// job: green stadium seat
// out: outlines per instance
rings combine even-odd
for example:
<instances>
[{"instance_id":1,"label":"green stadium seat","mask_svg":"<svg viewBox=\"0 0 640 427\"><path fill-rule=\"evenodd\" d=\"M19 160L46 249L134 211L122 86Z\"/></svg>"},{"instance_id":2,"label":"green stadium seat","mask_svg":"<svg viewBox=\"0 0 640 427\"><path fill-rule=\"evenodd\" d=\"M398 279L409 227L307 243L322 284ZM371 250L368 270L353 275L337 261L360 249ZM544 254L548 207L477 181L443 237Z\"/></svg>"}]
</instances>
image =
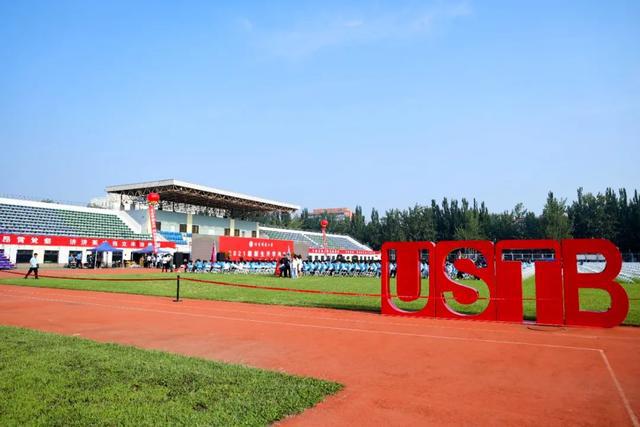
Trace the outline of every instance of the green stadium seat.
<instances>
[{"instance_id":1,"label":"green stadium seat","mask_svg":"<svg viewBox=\"0 0 640 427\"><path fill-rule=\"evenodd\" d=\"M52 235L86 237L95 237L121 239L141 239L147 240L151 237L146 234L137 234L114 213L107 211L103 213L78 211L70 209L57 209L0 203L0 232L27 234Z\"/></svg>"}]
</instances>

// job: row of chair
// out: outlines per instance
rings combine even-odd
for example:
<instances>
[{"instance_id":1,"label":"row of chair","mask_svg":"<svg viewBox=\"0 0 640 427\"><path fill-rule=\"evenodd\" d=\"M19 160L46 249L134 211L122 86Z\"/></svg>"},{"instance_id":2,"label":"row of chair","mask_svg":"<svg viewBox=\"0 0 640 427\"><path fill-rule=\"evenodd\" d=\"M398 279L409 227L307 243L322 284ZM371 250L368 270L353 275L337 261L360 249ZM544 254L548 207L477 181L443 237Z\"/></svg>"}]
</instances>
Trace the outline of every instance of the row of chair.
<instances>
[{"instance_id":1,"label":"row of chair","mask_svg":"<svg viewBox=\"0 0 640 427\"><path fill-rule=\"evenodd\" d=\"M93 237L104 237L125 239L148 238L148 236L137 234L114 213L105 213L78 211L67 209L58 209L17 205L4 203L0 203L0 231L17 234L36 234Z\"/></svg>"},{"instance_id":2,"label":"row of chair","mask_svg":"<svg viewBox=\"0 0 640 427\"><path fill-rule=\"evenodd\" d=\"M623 282L634 282L640 280L640 262L623 262L622 267L617 279ZM582 273L598 273L604 270L606 263L604 262L586 262L578 264L578 271Z\"/></svg>"},{"instance_id":3,"label":"row of chair","mask_svg":"<svg viewBox=\"0 0 640 427\"><path fill-rule=\"evenodd\" d=\"M260 231L261 237L282 240L291 240L309 245L319 248L323 246L322 235L312 232L285 230L279 230L267 229ZM362 247L355 244L346 236L327 235L327 246L331 249L339 249L362 250Z\"/></svg>"}]
</instances>

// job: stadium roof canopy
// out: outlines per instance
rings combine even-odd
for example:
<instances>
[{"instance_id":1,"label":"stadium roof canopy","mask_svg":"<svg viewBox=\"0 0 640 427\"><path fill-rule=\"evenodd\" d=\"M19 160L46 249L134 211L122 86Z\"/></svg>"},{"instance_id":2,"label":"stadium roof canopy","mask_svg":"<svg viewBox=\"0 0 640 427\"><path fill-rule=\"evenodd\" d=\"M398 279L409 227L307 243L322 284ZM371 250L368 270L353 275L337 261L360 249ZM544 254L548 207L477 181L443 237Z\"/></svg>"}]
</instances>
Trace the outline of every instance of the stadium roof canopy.
<instances>
[{"instance_id":1,"label":"stadium roof canopy","mask_svg":"<svg viewBox=\"0 0 640 427\"><path fill-rule=\"evenodd\" d=\"M158 193L161 201L178 203L239 212L293 212L300 209L300 206L227 191L172 179L112 186L106 188L107 193L124 195L136 198L141 198L153 192Z\"/></svg>"}]
</instances>

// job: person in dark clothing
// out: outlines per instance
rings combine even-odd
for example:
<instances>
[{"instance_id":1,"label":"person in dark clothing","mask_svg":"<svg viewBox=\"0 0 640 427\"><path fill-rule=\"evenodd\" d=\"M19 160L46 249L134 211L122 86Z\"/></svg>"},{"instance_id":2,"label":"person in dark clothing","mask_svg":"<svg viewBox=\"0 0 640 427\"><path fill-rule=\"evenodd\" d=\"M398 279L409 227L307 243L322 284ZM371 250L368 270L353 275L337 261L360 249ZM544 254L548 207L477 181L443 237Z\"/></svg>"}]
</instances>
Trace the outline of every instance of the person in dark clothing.
<instances>
[{"instance_id":1,"label":"person in dark clothing","mask_svg":"<svg viewBox=\"0 0 640 427\"><path fill-rule=\"evenodd\" d=\"M284 267L283 260L284 259L279 259L276 264L275 275L278 277L282 277Z\"/></svg>"},{"instance_id":2,"label":"person in dark clothing","mask_svg":"<svg viewBox=\"0 0 640 427\"><path fill-rule=\"evenodd\" d=\"M287 257L283 257L280 262L280 265L281 273L280 277L291 277L291 268L290 261Z\"/></svg>"}]
</instances>

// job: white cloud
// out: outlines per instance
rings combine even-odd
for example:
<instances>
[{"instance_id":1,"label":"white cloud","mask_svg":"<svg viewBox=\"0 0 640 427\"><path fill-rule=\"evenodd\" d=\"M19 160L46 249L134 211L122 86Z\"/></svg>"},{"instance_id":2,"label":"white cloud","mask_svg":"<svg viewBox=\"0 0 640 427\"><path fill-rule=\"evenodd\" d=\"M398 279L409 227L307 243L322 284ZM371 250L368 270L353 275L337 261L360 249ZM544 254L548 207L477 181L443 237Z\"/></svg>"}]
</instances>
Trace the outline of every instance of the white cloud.
<instances>
[{"instance_id":1,"label":"white cloud","mask_svg":"<svg viewBox=\"0 0 640 427\"><path fill-rule=\"evenodd\" d=\"M357 19L355 19L351 20L345 21L343 25L348 28L354 28L362 26L365 23L361 20Z\"/></svg>"},{"instance_id":2,"label":"white cloud","mask_svg":"<svg viewBox=\"0 0 640 427\"><path fill-rule=\"evenodd\" d=\"M447 12L449 16L454 17L459 17L472 15L473 11L471 7L468 3L464 2L463 3L459 3L452 6Z\"/></svg>"},{"instance_id":3,"label":"white cloud","mask_svg":"<svg viewBox=\"0 0 640 427\"><path fill-rule=\"evenodd\" d=\"M243 30L247 32L251 32L253 30L254 26L251 20L248 19L243 17L244 18L239 18L237 21L238 26Z\"/></svg>"},{"instance_id":4,"label":"white cloud","mask_svg":"<svg viewBox=\"0 0 640 427\"><path fill-rule=\"evenodd\" d=\"M348 45L374 43L382 40L424 37L430 35L435 27L445 25L451 21L473 14L471 6L467 2L445 3L438 2L434 5L420 9L407 9L384 13L371 14L363 13L359 16L354 16L313 21L291 26L287 29L267 31L254 31L254 41L258 48L271 54L292 59L304 58L326 48ZM248 31L254 30L254 26L248 21Z\"/></svg>"}]
</instances>

